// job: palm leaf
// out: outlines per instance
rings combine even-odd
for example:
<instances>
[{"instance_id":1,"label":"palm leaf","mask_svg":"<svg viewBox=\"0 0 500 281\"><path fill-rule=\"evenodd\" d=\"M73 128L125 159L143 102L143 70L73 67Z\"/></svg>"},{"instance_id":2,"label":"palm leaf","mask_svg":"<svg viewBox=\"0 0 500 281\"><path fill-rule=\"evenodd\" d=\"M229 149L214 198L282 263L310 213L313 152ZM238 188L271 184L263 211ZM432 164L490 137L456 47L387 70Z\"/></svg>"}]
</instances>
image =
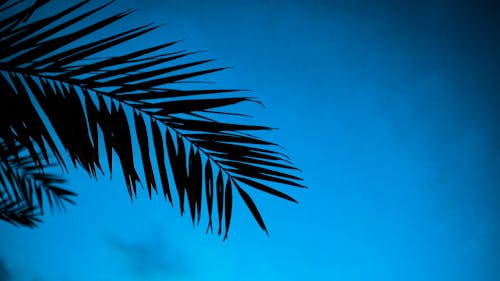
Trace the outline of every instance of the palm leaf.
<instances>
[{"instance_id":1,"label":"palm leaf","mask_svg":"<svg viewBox=\"0 0 500 281\"><path fill-rule=\"evenodd\" d=\"M26 153L22 146L17 145L13 148L8 148L0 138L0 219L16 225L35 227L41 220L40 216L43 215L45 206L44 202L48 203L50 210L56 209L63 210L67 203L74 204L73 198L76 194L62 187L65 182L61 177L45 172L50 165L37 166L30 155Z\"/></svg>"},{"instance_id":2,"label":"palm leaf","mask_svg":"<svg viewBox=\"0 0 500 281\"><path fill-rule=\"evenodd\" d=\"M0 198L0 219L10 223L16 226L22 226L29 227L33 228L37 226L41 221L39 217L39 213L35 207L27 205L25 201L16 201L15 199L5 198Z\"/></svg>"},{"instance_id":3,"label":"palm leaf","mask_svg":"<svg viewBox=\"0 0 500 281\"><path fill-rule=\"evenodd\" d=\"M119 55L101 58L95 55L154 30L158 26L146 25L92 40L88 38L127 16L130 11L115 14L90 23L80 29L73 28L76 23L88 21L110 3L83 12L88 1L83 1L46 17L30 22L30 16L49 1L36 1L34 4L0 21L0 84L4 90L0 97L2 114L0 137L6 149L13 153L13 145L18 144L28 150L30 159L37 168L43 168L52 154L63 168L67 165L64 155L68 155L73 164L84 169L92 176L97 176L97 171L102 171L101 157L105 156L110 172L113 167L112 157L113 151L117 154L131 199L137 196L137 182L144 181L150 198L161 184L164 196L173 204L171 188L175 185L182 216L186 199L192 222L200 222L204 196L208 218L208 229L212 229L212 207L216 201L220 234L227 238L231 219L233 196L232 191L235 187L259 225L267 234L267 228L253 200L243 187L256 189L275 196L296 202L293 198L277 189L273 185L288 185L303 188L300 177L293 175L297 170L276 144L259 139L250 133L273 129L269 127L242 123L229 123L220 117L224 115L245 115L240 113L228 112L225 108L244 102L259 102L251 97L234 95L239 91L223 89L178 89L179 83L225 69L204 67L212 60L196 60L187 63L183 61L195 53L171 50L177 42L169 42ZM0 11L10 11L17 3L3 2L0 6ZM138 165L134 156L137 152L141 160ZM66 154L57 145L60 141ZM136 171L142 166L143 175ZM98 146L101 139L105 148ZM137 150L133 145L136 141L139 145ZM11 205L17 201L5 201Z\"/></svg>"}]
</instances>

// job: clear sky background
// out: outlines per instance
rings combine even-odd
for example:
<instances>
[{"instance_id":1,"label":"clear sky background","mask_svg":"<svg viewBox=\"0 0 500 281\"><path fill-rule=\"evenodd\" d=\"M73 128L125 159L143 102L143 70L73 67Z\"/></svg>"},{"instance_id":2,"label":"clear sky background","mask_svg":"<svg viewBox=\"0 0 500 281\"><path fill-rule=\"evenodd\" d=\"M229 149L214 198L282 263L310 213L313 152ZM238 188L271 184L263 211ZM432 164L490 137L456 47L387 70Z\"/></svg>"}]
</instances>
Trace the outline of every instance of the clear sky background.
<instances>
[{"instance_id":1,"label":"clear sky background","mask_svg":"<svg viewBox=\"0 0 500 281\"><path fill-rule=\"evenodd\" d=\"M69 174L70 185L79 195L76 206L69 206L67 212L48 216L37 230L17 228L0 222L0 281L74 281L245 280L337 280L341 281L382 280L473 280L477 281L500 280L500 117L500 74L499 5L492 1L393 1L259 0L187 1L119 0L100 15L135 7L139 11L113 27L119 30L150 22L168 24L137 42L136 48L172 40L186 39L175 48L207 51L197 57L218 59L213 66L235 66L229 70L209 76L205 80L217 82L218 87L251 89L266 105L265 109L252 105L248 106L256 123L281 128L265 137L282 145L302 172L308 190L284 189L300 201L298 205L252 192L270 230L270 238L261 231L240 199L236 199L229 240L205 233L205 224L193 228L189 217L180 217L178 208L172 208L159 197L150 201L144 191L134 203L130 202L120 172L114 172L112 182L107 174L96 183L80 171Z\"/></svg>"}]
</instances>

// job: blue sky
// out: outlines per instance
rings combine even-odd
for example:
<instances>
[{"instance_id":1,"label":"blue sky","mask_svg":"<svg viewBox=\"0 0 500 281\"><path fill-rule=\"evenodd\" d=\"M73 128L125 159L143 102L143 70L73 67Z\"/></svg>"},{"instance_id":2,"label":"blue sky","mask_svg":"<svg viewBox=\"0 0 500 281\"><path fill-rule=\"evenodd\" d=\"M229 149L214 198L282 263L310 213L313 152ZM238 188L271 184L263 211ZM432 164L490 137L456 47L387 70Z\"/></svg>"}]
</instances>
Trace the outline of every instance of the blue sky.
<instances>
[{"instance_id":1,"label":"blue sky","mask_svg":"<svg viewBox=\"0 0 500 281\"><path fill-rule=\"evenodd\" d=\"M112 182L107 175L95 182L80 171L69 173L70 184L79 195L76 206L69 206L65 214L48 215L37 230L15 228L4 223L0 224L0 259L11 280L29 281L130 280L144 281L169 280L473 280L500 280L500 245L498 241L500 226L500 129L498 125L500 57L498 6L494 1L298 1L259 0L187 1L119 0L102 14L133 8L139 10L114 28L120 29L150 22L168 24L137 42L136 47L184 38L177 48L191 50L206 50L197 57L217 59L214 65L234 67L205 78L227 88L249 88L267 107L248 106L255 122L281 128L265 137L281 144L301 170L308 190L283 188L301 202L293 204L252 192L270 230L270 238L259 229L240 199L236 200L229 241L222 242L220 237L205 234L205 225L193 228L191 222L159 197L150 201L144 191L134 203L130 202L120 172L114 172Z\"/></svg>"}]
</instances>

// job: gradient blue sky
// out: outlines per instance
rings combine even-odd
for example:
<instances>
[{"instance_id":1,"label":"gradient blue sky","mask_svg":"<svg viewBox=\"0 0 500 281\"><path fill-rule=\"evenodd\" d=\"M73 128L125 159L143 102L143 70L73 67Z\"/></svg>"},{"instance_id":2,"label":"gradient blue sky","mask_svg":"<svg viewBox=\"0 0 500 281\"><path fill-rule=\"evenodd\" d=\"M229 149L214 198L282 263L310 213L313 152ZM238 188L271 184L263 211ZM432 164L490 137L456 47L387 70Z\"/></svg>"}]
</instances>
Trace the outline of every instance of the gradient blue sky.
<instances>
[{"instance_id":1,"label":"gradient blue sky","mask_svg":"<svg viewBox=\"0 0 500 281\"><path fill-rule=\"evenodd\" d=\"M79 193L76 206L70 206L66 213L48 216L38 230L22 229L0 222L0 257L11 278L3 281L63 281L250 280L410 280L500 280L500 146L499 105L500 74L499 7L494 1L393 1L259 0L187 1L119 0L101 15L134 7L138 12L114 27L120 29L150 22L168 24L137 42L137 47L184 38L177 49L207 50L198 57L218 59L213 65L235 67L205 78L225 88L248 88L265 103L266 108L248 106L256 122L281 128L265 137L282 144L302 172L308 190L285 189L301 202L297 205L256 193L257 203L270 230L270 238L261 231L237 198L229 240L224 243L220 237L205 234L205 225L193 229L189 218L180 218L178 209L171 208L160 198L148 201L145 191L135 203L130 202L120 172L115 172L111 182L106 175L96 182L79 171L69 174L71 186Z\"/></svg>"}]
</instances>

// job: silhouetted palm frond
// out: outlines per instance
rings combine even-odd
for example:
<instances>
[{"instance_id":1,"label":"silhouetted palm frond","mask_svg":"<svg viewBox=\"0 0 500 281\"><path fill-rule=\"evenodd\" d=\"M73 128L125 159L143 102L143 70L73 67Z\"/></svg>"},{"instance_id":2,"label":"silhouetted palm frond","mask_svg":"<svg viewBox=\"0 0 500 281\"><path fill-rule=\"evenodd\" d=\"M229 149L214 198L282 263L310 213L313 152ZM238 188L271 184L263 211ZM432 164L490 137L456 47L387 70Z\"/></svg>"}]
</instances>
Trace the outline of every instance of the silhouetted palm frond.
<instances>
[{"instance_id":1,"label":"silhouetted palm frond","mask_svg":"<svg viewBox=\"0 0 500 281\"><path fill-rule=\"evenodd\" d=\"M0 219L18 225L34 227L41 221L40 217L44 211L44 205L48 203L51 210L55 208L60 209L64 209L64 204L69 203L74 204L72 197L77 195L61 186L66 181L57 175L46 173L47 165L35 165L33 158L25 153L23 148L19 146L8 149L0 138Z\"/></svg>"},{"instance_id":2,"label":"silhouetted palm frond","mask_svg":"<svg viewBox=\"0 0 500 281\"><path fill-rule=\"evenodd\" d=\"M264 126L230 123L221 118L221 114L239 114L224 111L224 107L255 99L233 94L237 91L216 89L175 89L175 85L203 75L219 71L224 68L199 68L211 60L202 60L185 63L181 60L193 53L182 51L167 51L177 42L170 42L111 57L99 58L95 55L154 30L156 26L146 25L82 43L80 39L92 36L131 13L126 11L93 22L80 29L74 30L75 25L86 20L110 4L80 12L87 1L83 1L46 17L31 21L32 14L47 2L40 0L0 21L0 108L1 114L0 137L11 154L18 144L27 149L34 164L39 168L49 161L51 154L63 168L66 164L57 142L61 143L74 165L82 166L93 177L102 169L101 156L105 154L108 167L112 170L113 151L118 155L130 197L135 198L140 176L136 169L142 166L145 184L150 197L161 186L163 195L173 204L172 186L176 187L181 216L184 212L184 200L187 200L192 222L201 220L202 201L206 201L209 229L212 229L212 209L216 206L219 225L218 233L228 233L231 217L233 189L237 191L262 229L268 231L253 200L244 188L253 188L290 201L297 201L272 186L280 184L302 187L301 179L292 173L296 169L274 143L262 140L249 133L271 129ZM18 4L4 1L0 8L8 12ZM140 153L141 164L135 163L134 155Z\"/></svg>"}]
</instances>

